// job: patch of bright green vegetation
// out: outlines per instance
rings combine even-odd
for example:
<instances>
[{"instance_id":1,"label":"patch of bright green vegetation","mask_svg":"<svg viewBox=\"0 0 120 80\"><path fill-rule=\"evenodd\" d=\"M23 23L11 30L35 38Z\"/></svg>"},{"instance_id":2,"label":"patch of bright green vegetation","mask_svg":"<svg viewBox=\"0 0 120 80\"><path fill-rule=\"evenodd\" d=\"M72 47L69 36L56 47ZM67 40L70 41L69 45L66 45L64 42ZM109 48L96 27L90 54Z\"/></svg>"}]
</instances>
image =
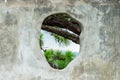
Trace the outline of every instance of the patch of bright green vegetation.
<instances>
[{"instance_id":1,"label":"patch of bright green vegetation","mask_svg":"<svg viewBox=\"0 0 120 80\"><path fill-rule=\"evenodd\" d=\"M54 50L50 49L48 51L47 49L44 53L46 58L48 62L51 66L52 67L56 69L62 69L66 67L74 58L75 57L74 53L70 52L72 51L67 51L64 53L58 50Z\"/></svg>"},{"instance_id":2,"label":"patch of bright green vegetation","mask_svg":"<svg viewBox=\"0 0 120 80\"><path fill-rule=\"evenodd\" d=\"M70 43L71 42L67 39L61 36L54 33L50 34L52 35L57 43L60 43L58 44L63 46L65 46L63 45L68 46Z\"/></svg>"}]
</instances>

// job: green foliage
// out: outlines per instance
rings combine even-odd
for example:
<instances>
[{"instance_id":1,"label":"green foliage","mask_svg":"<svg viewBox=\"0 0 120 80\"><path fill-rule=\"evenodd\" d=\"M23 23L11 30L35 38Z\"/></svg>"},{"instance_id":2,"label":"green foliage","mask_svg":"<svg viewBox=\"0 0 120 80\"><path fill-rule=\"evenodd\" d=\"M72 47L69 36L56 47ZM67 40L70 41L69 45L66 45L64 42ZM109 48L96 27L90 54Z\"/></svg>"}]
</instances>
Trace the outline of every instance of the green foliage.
<instances>
[{"instance_id":1,"label":"green foliage","mask_svg":"<svg viewBox=\"0 0 120 80\"><path fill-rule=\"evenodd\" d=\"M72 61L75 57L75 55L70 51L66 51L65 56L67 57L66 60L66 64L67 64Z\"/></svg>"},{"instance_id":2,"label":"green foliage","mask_svg":"<svg viewBox=\"0 0 120 80\"><path fill-rule=\"evenodd\" d=\"M65 61L61 60L56 60L58 64L57 67L58 69L62 69L66 67L67 66Z\"/></svg>"},{"instance_id":3,"label":"green foliage","mask_svg":"<svg viewBox=\"0 0 120 80\"><path fill-rule=\"evenodd\" d=\"M62 69L66 67L74 58L75 55L73 55L75 54L70 51L67 51L64 53L58 50L54 50L50 49L51 50L46 50L44 53L46 58L48 62L51 66L52 67L58 69Z\"/></svg>"},{"instance_id":4,"label":"green foliage","mask_svg":"<svg viewBox=\"0 0 120 80\"><path fill-rule=\"evenodd\" d=\"M54 40L60 44L58 45L62 45L63 47L63 45L68 46L70 43L71 42L67 39L59 35L52 33L51 35L56 39Z\"/></svg>"},{"instance_id":5,"label":"green foliage","mask_svg":"<svg viewBox=\"0 0 120 80\"><path fill-rule=\"evenodd\" d=\"M55 52L51 49L52 50L46 50L44 53L47 60L50 61L52 60L54 53Z\"/></svg>"},{"instance_id":6,"label":"green foliage","mask_svg":"<svg viewBox=\"0 0 120 80\"><path fill-rule=\"evenodd\" d=\"M64 16L64 17L67 21L71 21L72 19L72 17L65 13L60 14Z\"/></svg>"},{"instance_id":7,"label":"green foliage","mask_svg":"<svg viewBox=\"0 0 120 80\"><path fill-rule=\"evenodd\" d=\"M72 51L66 51L64 54L62 51L58 50L48 49L49 50L45 50L41 47L44 45L43 39L43 35L44 37L43 33L40 33L40 37L39 41L41 49L43 50L46 58L51 67L58 69L62 69L66 67L74 58L75 57L74 53L70 52ZM65 45L66 46L70 44L69 40L63 37L56 34L53 34L52 32L52 37L53 35L56 41L57 43L58 41L60 45Z\"/></svg>"},{"instance_id":8,"label":"green foliage","mask_svg":"<svg viewBox=\"0 0 120 80\"><path fill-rule=\"evenodd\" d=\"M51 67L58 69L62 69L66 67L74 58L75 56L73 52L69 51L64 52L57 50L50 49L48 50L43 49L44 44L43 37L44 36L41 32L40 34L40 38L39 41L41 50L45 51L44 52L44 54L47 60ZM43 25L53 26L55 29L67 30L65 31L69 30L69 27L72 27L73 25L73 30L75 26L76 27L80 26L79 25L77 21L68 14L66 13L60 13L52 15L51 15L46 18L43 23ZM66 38L65 38L62 36L55 34L53 30L53 32L48 30L49 33L50 31L51 36L53 36L56 42L59 43L60 46L68 46L70 44L70 40L69 40ZM76 29L75 27L76 30L71 31L71 29L70 31L76 34L78 33L79 32L77 27ZM66 22L63 24L61 24L61 22ZM77 33L74 32L77 31L78 31ZM68 23L67 25L65 24ZM59 25L56 25L57 24Z\"/></svg>"},{"instance_id":9,"label":"green foliage","mask_svg":"<svg viewBox=\"0 0 120 80\"><path fill-rule=\"evenodd\" d=\"M44 37L43 33L40 33L40 37L39 42L41 49L44 44L43 41L43 35Z\"/></svg>"},{"instance_id":10,"label":"green foliage","mask_svg":"<svg viewBox=\"0 0 120 80\"><path fill-rule=\"evenodd\" d=\"M69 60L70 58L70 60L74 58L76 56L70 51L66 51L65 56L69 57L68 58Z\"/></svg>"}]
</instances>

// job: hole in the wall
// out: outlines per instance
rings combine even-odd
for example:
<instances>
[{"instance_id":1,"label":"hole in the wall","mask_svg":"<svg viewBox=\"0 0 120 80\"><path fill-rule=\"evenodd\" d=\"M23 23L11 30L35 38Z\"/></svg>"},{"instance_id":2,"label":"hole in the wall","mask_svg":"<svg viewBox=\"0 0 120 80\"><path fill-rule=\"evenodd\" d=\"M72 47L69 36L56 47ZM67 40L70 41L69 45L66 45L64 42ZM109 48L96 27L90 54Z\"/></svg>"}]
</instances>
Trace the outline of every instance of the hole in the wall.
<instances>
[{"instance_id":1,"label":"hole in the wall","mask_svg":"<svg viewBox=\"0 0 120 80\"><path fill-rule=\"evenodd\" d=\"M42 24L41 28L40 39L39 41L41 50L42 50L50 66L56 69L64 69L73 59L79 55L80 43L79 37L82 29L82 24L77 20L68 14L66 13L58 13L50 15L49 16L45 18Z\"/></svg>"}]
</instances>

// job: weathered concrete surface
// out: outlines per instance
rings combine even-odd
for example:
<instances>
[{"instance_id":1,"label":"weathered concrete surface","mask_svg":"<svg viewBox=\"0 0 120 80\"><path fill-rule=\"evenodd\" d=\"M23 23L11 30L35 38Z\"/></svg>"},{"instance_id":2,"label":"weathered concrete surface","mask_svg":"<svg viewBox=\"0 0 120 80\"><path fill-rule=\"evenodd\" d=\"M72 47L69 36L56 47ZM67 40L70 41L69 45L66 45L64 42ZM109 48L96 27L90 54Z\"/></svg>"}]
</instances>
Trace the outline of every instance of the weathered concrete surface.
<instances>
[{"instance_id":1,"label":"weathered concrete surface","mask_svg":"<svg viewBox=\"0 0 120 80\"><path fill-rule=\"evenodd\" d=\"M60 0L0 0L0 80L119 80L120 78L120 67L119 69L120 63L120 48L119 50L120 44L120 31L119 33L120 27L120 1L118 0L64 0L66 1ZM51 14L57 12L67 12L78 20L83 24L83 30L80 36L81 41L81 48L80 55L69 64L65 69L61 70L55 70L50 67L41 51L39 47L39 34L41 25L44 18Z\"/></svg>"}]
</instances>

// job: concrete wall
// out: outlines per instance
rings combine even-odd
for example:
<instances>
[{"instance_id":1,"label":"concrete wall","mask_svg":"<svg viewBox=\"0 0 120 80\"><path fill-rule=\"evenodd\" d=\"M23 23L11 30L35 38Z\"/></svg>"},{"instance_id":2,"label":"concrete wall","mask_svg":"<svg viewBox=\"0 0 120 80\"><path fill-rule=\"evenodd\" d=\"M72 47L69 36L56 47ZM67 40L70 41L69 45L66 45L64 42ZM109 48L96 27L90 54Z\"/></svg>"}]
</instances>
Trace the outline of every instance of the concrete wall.
<instances>
[{"instance_id":1,"label":"concrete wall","mask_svg":"<svg viewBox=\"0 0 120 80\"><path fill-rule=\"evenodd\" d=\"M119 50L120 44L120 31L119 33L120 27L120 1L118 0L63 0L10 0L0 0L0 80L119 80L120 78L120 67L119 69L120 63L120 48ZM83 24L83 30L80 36L81 49L80 50L80 55L69 64L65 69L61 70L56 70L50 67L40 49L39 44L39 36L41 24L45 17L56 12L66 12L74 17L78 20Z\"/></svg>"}]
</instances>

